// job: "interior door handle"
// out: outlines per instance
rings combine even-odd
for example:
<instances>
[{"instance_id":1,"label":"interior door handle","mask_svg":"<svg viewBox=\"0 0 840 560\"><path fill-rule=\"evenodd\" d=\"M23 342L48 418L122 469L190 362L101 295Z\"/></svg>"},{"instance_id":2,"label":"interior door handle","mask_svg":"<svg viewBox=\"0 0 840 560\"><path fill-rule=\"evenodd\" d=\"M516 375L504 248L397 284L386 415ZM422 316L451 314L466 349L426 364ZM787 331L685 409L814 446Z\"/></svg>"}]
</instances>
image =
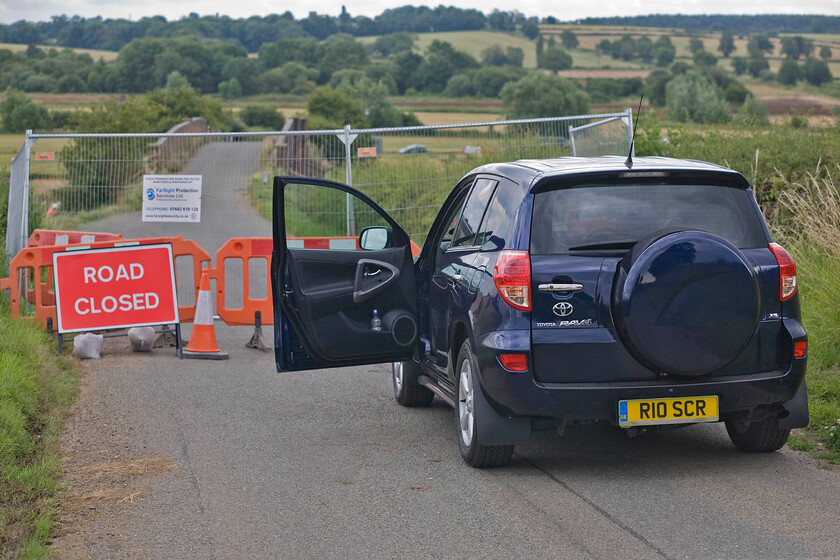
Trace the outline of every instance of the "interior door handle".
<instances>
[{"instance_id":1,"label":"interior door handle","mask_svg":"<svg viewBox=\"0 0 840 560\"><path fill-rule=\"evenodd\" d=\"M538 287L539 290L543 292L577 292L583 290L583 285L575 283L568 283L560 284L550 283L548 284L540 284Z\"/></svg>"},{"instance_id":2,"label":"interior door handle","mask_svg":"<svg viewBox=\"0 0 840 560\"><path fill-rule=\"evenodd\" d=\"M375 277L382 273L382 269L378 269L374 271L365 271L363 274L364 277L369 278Z\"/></svg>"}]
</instances>

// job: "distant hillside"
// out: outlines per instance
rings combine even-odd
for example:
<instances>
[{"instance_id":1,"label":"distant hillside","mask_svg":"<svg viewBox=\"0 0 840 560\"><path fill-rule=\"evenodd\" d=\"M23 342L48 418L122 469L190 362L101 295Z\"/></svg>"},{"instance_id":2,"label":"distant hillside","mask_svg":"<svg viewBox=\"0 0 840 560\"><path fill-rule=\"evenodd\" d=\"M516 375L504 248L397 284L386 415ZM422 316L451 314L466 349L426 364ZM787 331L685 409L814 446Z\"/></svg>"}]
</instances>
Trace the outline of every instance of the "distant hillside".
<instances>
[{"instance_id":1,"label":"distant hillside","mask_svg":"<svg viewBox=\"0 0 840 560\"><path fill-rule=\"evenodd\" d=\"M740 34L753 33L773 34L780 33L840 33L840 16L810 15L675 15L655 14L651 15L626 17L608 17L588 18L575 22L590 25L629 26L638 26L683 29L688 30L727 31Z\"/></svg>"}]
</instances>

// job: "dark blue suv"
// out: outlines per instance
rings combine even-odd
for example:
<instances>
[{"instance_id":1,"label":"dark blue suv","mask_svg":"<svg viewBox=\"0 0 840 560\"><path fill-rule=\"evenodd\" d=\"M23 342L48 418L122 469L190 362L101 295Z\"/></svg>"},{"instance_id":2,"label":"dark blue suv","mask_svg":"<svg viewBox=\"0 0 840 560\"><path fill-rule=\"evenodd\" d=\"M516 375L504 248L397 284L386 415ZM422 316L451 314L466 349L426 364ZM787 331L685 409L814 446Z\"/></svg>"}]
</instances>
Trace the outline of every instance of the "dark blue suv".
<instances>
[{"instance_id":1,"label":"dark blue suv","mask_svg":"<svg viewBox=\"0 0 840 560\"><path fill-rule=\"evenodd\" d=\"M272 264L277 369L281 371L392 362L395 399L404 406L427 406L436 395L456 409L458 445L465 462L478 468L509 463L515 444L528 442L532 431L602 420L634 432L662 425L723 421L735 447L752 452L775 451L784 445L791 429L809 423L805 382L807 339L800 318L795 264L787 252L773 241L746 179L740 173L704 162L638 157L629 168L622 157L527 160L480 166L462 179L445 201L418 255L413 255L408 234L370 198L348 186L326 180L279 177L274 182L274 248Z\"/></svg>"}]
</instances>

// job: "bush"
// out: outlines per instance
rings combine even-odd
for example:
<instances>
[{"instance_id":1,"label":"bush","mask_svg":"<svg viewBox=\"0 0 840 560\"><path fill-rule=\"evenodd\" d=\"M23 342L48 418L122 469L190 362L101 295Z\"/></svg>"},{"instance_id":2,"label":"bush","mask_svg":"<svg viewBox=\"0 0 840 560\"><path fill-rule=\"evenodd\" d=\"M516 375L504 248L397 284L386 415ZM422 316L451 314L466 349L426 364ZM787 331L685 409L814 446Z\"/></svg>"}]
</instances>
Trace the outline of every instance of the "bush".
<instances>
[{"instance_id":1,"label":"bush","mask_svg":"<svg viewBox=\"0 0 840 560\"><path fill-rule=\"evenodd\" d=\"M218 92L221 97L225 99L232 99L241 97L243 94L242 86L237 78L232 78L229 80L219 83L218 88Z\"/></svg>"},{"instance_id":2,"label":"bush","mask_svg":"<svg viewBox=\"0 0 840 560\"><path fill-rule=\"evenodd\" d=\"M547 75L539 73L532 73L517 81L506 84L502 89L500 94L511 118L552 117L570 115L585 114L589 112L589 96L572 81L563 79L556 75Z\"/></svg>"},{"instance_id":3,"label":"bush","mask_svg":"<svg viewBox=\"0 0 840 560\"><path fill-rule=\"evenodd\" d=\"M271 130L281 130L285 122L285 118L282 113L271 107L255 105L247 105L239 115L243 122L250 127L262 127Z\"/></svg>"},{"instance_id":4,"label":"bush","mask_svg":"<svg viewBox=\"0 0 840 560\"><path fill-rule=\"evenodd\" d=\"M727 85L724 91L724 97L727 102L737 105L740 105L744 103L749 94L748 90L741 84L733 81Z\"/></svg>"},{"instance_id":5,"label":"bush","mask_svg":"<svg viewBox=\"0 0 840 560\"><path fill-rule=\"evenodd\" d=\"M826 61L813 57L808 57L804 62L802 70L803 76L807 82L815 86L819 86L825 83L829 83L834 79L826 62Z\"/></svg>"},{"instance_id":6,"label":"bush","mask_svg":"<svg viewBox=\"0 0 840 560\"><path fill-rule=\"evenodd\" d=\"M572 68L573 60L566 50L557 45L546 48L540 56L538 62L538 67L546 69L556 71Z\"/></svg>"},{"instance_id":7,"label":"bush","mask_svg":"<svg viewBox=\"0 0 840 560\"><path fill-rule=\"evenodd\" d=\"M769 124L768 110L761 101L750 95L749 94L744 101L739 114L739 119L745 124L749 126L764 126Z\"/></svg>"},{"instance_id":8,"label":"bush","mask_svg":"<svg viewBox=\"0 0 840 560\"><path fill-rule=\"evenodd\" d=\"M672 79L666 86L666 103L670 117L683 123L688 120L700 123L717 123L729 121L730 116L728 106L725 101L723 91L695 69Z\"/></svg>"},{"instance_id":9,"label":"bush","mask_svg":"<svg viewBox=\"0 0 840 560\"><path fill-rule=\"evenodd\" d=\"M0 104L0 117L2 117L2 131L9 133L24 133L27 129L40 130L52 128L47 109L41 105L36 103L21 91L11 88L6 90L4 97Z\"/></svg>"},{"instance_id":10,"label":"bush","mask_svg":"<svg viewBox=\"0 0 840 560\"><path fill-rule=\"evenodd\" d=\"M456 74L450 78L445 89L444 94L450 97L465 97L474 95L475 91L473 85L473 80L468 75L462 74Z\"/></svg>"},{"instance_id":11,"label":"bush","mask_svg":"<svg viewBox=\"0 0 840 560\"><path fill-rule=\"evenodd\" d=\"M793 58L785 58L782 62L781 66L777 74L777 79L779 83L786 85L795 85L798 80L802 79L802 72L798 63Z\"/></svg>"}]
</instances>

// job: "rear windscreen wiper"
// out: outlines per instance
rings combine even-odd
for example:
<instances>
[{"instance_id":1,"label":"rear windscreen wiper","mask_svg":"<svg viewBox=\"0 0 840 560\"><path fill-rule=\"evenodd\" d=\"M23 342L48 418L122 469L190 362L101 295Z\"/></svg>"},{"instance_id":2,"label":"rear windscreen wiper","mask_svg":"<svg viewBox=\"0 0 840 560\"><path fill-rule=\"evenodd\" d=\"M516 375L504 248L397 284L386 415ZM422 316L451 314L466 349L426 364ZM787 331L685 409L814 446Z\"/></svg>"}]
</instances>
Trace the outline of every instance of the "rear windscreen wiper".
<instances>
[{"instance_id":1,"label":"rear windscreen wiper","mask_svg":"<svg viewBox=\"0 0 840 560\"><path fill-rule=\"evenodd\" d=\"M631 249L639 241L635 240L628 241L609 241L573 247L568 248L569 251L602 250L612 250Z\"/></svg>"}]
</instances>

